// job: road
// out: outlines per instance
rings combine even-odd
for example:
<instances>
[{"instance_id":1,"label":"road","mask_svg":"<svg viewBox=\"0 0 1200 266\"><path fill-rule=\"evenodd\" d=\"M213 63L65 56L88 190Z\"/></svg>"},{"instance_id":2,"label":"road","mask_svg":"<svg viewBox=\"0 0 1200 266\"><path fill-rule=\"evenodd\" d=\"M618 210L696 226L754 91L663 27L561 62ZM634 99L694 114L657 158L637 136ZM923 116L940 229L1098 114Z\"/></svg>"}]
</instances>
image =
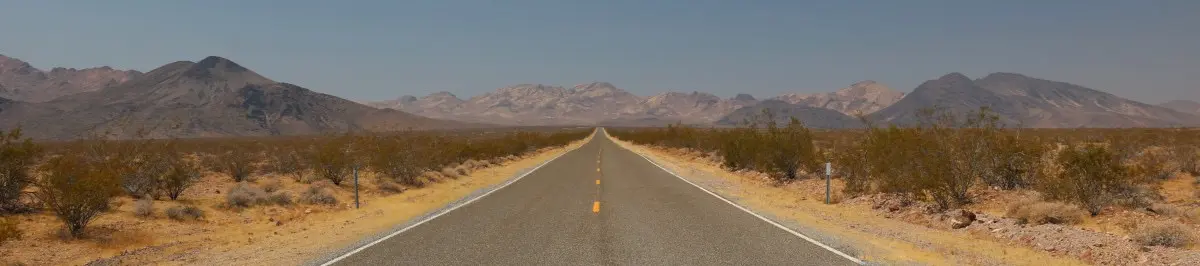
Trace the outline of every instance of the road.
<instances>
[{"instance_id":1,"label":"road","mask_svg":"<svg viewBox=\"0 0 1200 266\"><path fill-rule=\"evenodd\" d=\"M852 261L738 208L680 179L598 133L590 142L553 160L513 183L466 205L333 261L333 265L856 265Z\"/></svg>"}]
</instances>

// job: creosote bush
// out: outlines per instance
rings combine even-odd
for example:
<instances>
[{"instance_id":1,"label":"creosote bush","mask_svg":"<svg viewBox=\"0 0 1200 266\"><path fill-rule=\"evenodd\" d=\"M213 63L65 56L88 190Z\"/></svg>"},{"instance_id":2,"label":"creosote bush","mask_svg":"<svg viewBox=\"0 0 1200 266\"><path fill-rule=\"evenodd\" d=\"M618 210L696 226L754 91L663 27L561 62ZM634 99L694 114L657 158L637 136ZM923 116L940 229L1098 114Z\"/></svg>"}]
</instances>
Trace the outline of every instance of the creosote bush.
<instances>
[{"instance_id":1,"label":"creosote bush","mask_svg":"<svg viewBox=\"0 0 1200 266\"><path fill-rule=\"evenodd\" d=\"M819 173L820 163L827 161L833 163L834 177L843 179L845 195L855 196L878 193L890 193L934 203L943 210L972 202L972 189L1037 190L1051 200L1074 203L1094 215L1107 206L1117 205L1132 207L1146 206L1158 199L1151 187L1179 170L1195 169L1196 157L1200 157L1200 130L1186 129L1033 129L1007 128L1000 116L986 108L964 113L935 108L920 112L915 120L903 125L877 125L864 118L868 128L839 130L793 130L786 134L777 134L783 127L772 127L769 112L738 127L703 129L677 125L654 129L609 129L610 135L632 143L690 149L702 154L715 154L725 168L733 171L750 170L768 174L778 181L785 181L804 173ZM807 131L812 141L804 141Z\"/></svg>"},{"instance_id":2,"label":"creosote bush","mask_svg":"<svg viewBox=\"0 0 1200 266\"><path fill-rule=\"evenodd\" d=\"M29 173L42 151L40 147L34 144L27 138L22 138L21 130L17 129L6 133L0 130L0 213L23 210L26 206L21 205L21 198L24 191L33 181Z\"/></svg>"},{"instance_id":3,"label":"creosote bush","mask_svg":"<svg viewBox=\"0 0 1200 266\"><path fill-rule=\"evenodd\" d=\"M120 178L109 164L79 155L67 153L51 159L41 167L42 177L38 182L38 197L45 206L49 209L64 223L66 231L71 237L77 237L83 234L85 227L97 216L108 210L110 199L117 194L119 190Z\"/></svg>"}]
</instances>

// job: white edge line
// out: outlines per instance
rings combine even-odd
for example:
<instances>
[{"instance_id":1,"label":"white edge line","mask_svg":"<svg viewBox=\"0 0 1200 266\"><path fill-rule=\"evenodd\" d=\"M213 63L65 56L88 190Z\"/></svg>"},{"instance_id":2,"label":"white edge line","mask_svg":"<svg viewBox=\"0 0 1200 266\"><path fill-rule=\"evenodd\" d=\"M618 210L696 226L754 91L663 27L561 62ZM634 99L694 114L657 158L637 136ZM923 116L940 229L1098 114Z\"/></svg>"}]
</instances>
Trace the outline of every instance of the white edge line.
<instances>
[{"instance_id":1,"label":"white edge line","mask_svg":"<svg viewBox=\"0 0 1200 266\"><path fill-rule=\"evenodd\" d=\"M415 223L390 234L342 255L338 257L321 264L321 266L330 266L340 261L377 244L387 240L402 233L453 211L457 209L470 204L510 185L518 181L528 175L536 171L542 167L574 150L579 147L576 147L552 158L508 182L477 197L471 199L464 203L452 207Z\"/></svg>"},{"instance_id":2,"label":"white edge line","mask_svg":"<svg viewBox=\"0 0 1200 266\"><path fill-rule=\"evenodd\" d=\"M660 165L644 155L627 148L625 149L638 155L659 168L687 183L735 207L775 226L809 242L845 258L860 265L865 265L865 262L859 259L844 253L838 250L780 224L731 201L719 195L684 178Z\"/></svg>"}]
</instances>

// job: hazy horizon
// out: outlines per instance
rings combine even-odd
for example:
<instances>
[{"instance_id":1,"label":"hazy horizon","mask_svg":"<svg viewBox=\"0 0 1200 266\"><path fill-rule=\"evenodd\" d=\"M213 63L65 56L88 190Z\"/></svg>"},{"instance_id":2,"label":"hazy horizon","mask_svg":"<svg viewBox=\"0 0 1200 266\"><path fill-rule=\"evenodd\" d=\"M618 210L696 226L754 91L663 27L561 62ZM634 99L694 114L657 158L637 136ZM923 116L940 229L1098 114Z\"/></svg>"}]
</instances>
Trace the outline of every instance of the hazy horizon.
<instances>
[{"instance_id":1,"label":"hazy horizon","mask_svg":"<svg viewBox=\"0 0 1200 266\"><path fill-rule=\"evenodd\" d=\"M270 78L358 101L393 99L403 94L419 96L445 90L465 98L510 85L532 83L567 86L594 81L608 82L642 96L668 91L713 93L725 97L744 92L763 98L785 93L827 92L864 80L874 80L906 93L922 82L955 71L978 79L991 72L1010 72L1076 84L1152 104L1178 99L1200 100L1200 38L1193 29L1200 24L1200 1L1087 1L964 3L953 1L876 2L866 6L843 2L802 3L787 1L754 2L696 1L653 2L627 1L584 2L522 1L502 5L469 1L437 1L413 2L363 1L354 4L314 1L292 1L284 3L108 1L104 2L35 1L10 4L0 12L0 26L5 38L0 53L26 61L38 68L107 66L146 71L173 61L197 61L210 54L228 58Z\"/></svg>"}]
</instances>

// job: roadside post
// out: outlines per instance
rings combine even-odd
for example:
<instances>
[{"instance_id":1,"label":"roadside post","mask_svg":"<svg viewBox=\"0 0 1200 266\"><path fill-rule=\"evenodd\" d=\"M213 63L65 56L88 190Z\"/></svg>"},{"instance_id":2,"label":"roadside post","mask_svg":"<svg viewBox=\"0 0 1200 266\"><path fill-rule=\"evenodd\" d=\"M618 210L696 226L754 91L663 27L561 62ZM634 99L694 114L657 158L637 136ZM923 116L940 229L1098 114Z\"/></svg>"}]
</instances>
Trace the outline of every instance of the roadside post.
<instances>
[{"instance_id":1,"label":"roadside post","mask_svg":"<svg viewBox=\"0 0 1200 266\"><path fill-rule=\"evenodd\" d=\"M830 162L825 163L826 183L825 204L830 204L831 202L831 175L832 171Z\"/></svg>"},{"instance_id":2,"label":"roadside post","mask_svg":"<svg viewBox=\"0 0 1200 266\"><path fill-rule=\"evenodd\" d=\"M356 164L353 168L354 183L355 199L355 208L358 209L360 204L359 203L359 182L358 165Z\"/></svg>"}]
</instances>

